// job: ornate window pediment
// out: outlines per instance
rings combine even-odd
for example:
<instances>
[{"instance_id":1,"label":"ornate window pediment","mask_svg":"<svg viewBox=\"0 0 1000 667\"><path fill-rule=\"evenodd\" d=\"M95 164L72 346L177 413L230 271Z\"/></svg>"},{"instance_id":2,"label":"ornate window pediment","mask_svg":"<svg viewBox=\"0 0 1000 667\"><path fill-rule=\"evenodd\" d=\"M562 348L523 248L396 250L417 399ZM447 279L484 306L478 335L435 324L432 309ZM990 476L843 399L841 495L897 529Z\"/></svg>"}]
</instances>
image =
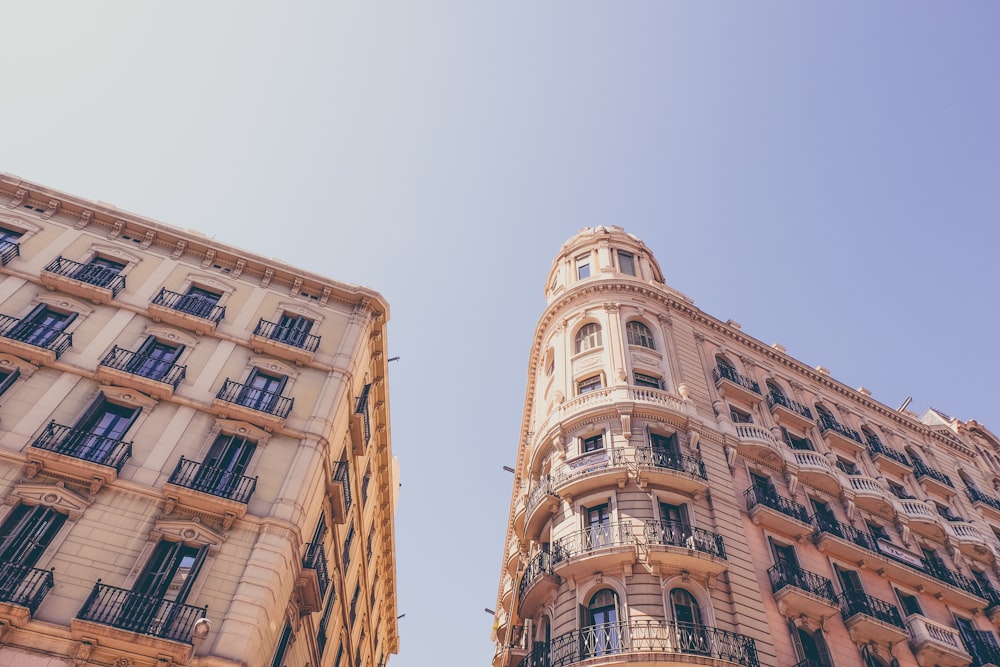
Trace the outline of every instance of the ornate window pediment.
<instances>
[{"instance_id":1,"label":"ornate window pediment","mask_svg":"<svg viewBox=\"0 0 1000 667\"><path fill-rule=\"evenodd\" d=\"M16 505L22 503L50 507L67 515L69 519L75 521L80 517L85 509L91 505L93 501L84 497L65 487L62 482L53 484L24 482L16 485L13 491L5 498L5 503L9 505Z\"/></svg>"},{"instance_id":2,"label":"ornate window pediment","mask_svg":"<svg viewBox=\"0 0 1000 667\"><path fill-rule=\"evenodd\" d=\"M157 405L158 401L142 393L130 388L117 387L108 385L101 388L102 393L109 402L115 403L121 405L143 409L150 410Z\"/></svg>"},{"instance_id":3,"label":"ornate window pediment","mask_svg":"<svg viewBox=\"0 0 1000 667\"><path fill-rule=\"evenodd\" d=\"M217 419L210 435L213 441L219 433L247 438L254 441L260 446L265 446L271 435L266 431L247 422L239 420L225 419Z\"/></svg>"},{"instance_id":4,"label":"ornate window pediment","mask_svg":"<svg viewBox=\"0 0 1000 667\"><path fill-rule=\"evenodd\" d=\"M210 555L217 554L222 544L226 540L226 536L193 519L161 519L156 522L150 535L151 539L156 541L165 540L184 543L195 547L208 546Z\"/></svg>"}]
</instances>

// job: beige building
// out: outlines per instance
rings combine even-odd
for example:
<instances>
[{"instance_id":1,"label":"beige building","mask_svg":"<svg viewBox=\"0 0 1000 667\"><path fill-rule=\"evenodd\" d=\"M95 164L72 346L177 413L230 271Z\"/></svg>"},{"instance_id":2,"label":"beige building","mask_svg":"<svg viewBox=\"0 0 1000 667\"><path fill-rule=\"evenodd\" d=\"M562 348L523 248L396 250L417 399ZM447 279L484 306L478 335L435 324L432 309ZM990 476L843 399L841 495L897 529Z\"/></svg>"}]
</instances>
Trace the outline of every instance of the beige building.
<instances>
[{"instance_id":1,"label":"beige building","mask_svg":"<svg viewBox=\"0 0 1000 667\"><path fill-rule=\"evenodd\" d=\"M1 666L230 667L381 667L398 648L393 518L399 477L390 447L386 341L387 303L371 289L345 284L96 202L88 201L0 174L0 658Z\"/></svg>"},{"instance_id":2,"label":"beige building","mask_svg":"<svg viewBox=\"0 0 1000 667\"><path fill-rule=\"evenodd\" d=\"M691 299L669 287L648 247L618 227L583 229L559 250L544 288L547 304L535 332L495 618L495 667L710 665L716 667L1000 666L995 624L1000 623L997 556L1000 551L1000 441L977 422L962 423L934 410L920 416L876 402L864 388L854 389L743 332L737 322L723 322L695 308Z\"/></svg>"}]
</instances>

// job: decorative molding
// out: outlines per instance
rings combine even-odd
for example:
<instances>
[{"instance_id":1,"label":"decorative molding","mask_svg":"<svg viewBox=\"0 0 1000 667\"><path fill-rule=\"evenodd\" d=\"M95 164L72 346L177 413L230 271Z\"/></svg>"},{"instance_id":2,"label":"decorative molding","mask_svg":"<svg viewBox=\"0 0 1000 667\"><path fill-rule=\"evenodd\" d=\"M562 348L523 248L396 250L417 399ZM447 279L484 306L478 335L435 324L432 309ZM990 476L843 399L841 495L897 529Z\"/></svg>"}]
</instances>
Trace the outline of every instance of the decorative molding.
<instances>
[{"instance_id":1,"label":"decorative molding","mask_svg":"<svg viewBox=\"0 0 1000 667\"><path fill-rule=\"evenodd\" d=\"M45 212L40 215L44 219L48 219L55 215L59 210L61 206L61 202L56 199L49 199Z\"/></svg>"},{"instance_id":2,"label":"decorative molding","mask_svg":"<svg viewBox=\"0 0 1000 667\"><path fill-rule=\"evenodd\" d=\"M81 212L79 221L73 227L78 230L82 229L86 227L92 222L93 216L93 210L85 209Z\"/></svg>"},{"instance_id":3,"label":"decorative molding","mask_svg":"<svg viewBox=\"0 0 1000 667\"><path fill-rule=\"evenodd\" d=\"M17 189L12 199L8 204L8 208L15 208L20 206L24 203L28 196L28 192L23 189Z\"/></svg>"},{"instance_id":4,"label":"decorative molding","mask_svg":"<svg viewBox=\"0 0 1000 667\"><path fill-rule=\"evenodd\" d=\"M174 250L171 255L172 259L179 259L183 254L187 246L188 242L183 239L177 240L177 242Z\"/></svg>"},{"instance_id":5,"label":"decorative molding","mask_svg":"<svg viewBox=\"0 0 1000 667\"><path fill-rule=\"evenodd\" d=\"M212 249L207 249L205 255L201 264L202 268L206 268L210 266L213 262L216 256L216 250Z\"/></svg>"},{"instance_id":6,"label":"decorative molding","mask_svg":"<svg viewBox=\"0 0 1000 667\"><path fill-rule=\"evenodd\" d=\"M151 540L158 541L165 539L171 541L180 542L194 546L207 546L209 550L209 555L213 556L217 555L222 544L228 539L225 534L219 533L205 525L199 519L178 519L160 518L155 523L150 535Z\"/></svg>"},{"instance_id":7,"label":"decorative molding","mask_svg":"<svg viewBox=\"0 0 1000 667\"><path fill-rule=\"evenodd\" d=\"M108 238L118 238L124 230L126 225L125 221L120 219L116 219L113 224L112 230L108 234Z\"/></svg>"},{"instance_id":8,"label":"decorative molding","mask_svg":"<svg viewBox=\"0 0 1000 667\"><path fill-rule=\"evenodd\" d=\"M13 490L4 500L5 504L14 505L21 503L50 507L67 515L72 522L78 520L86 509L93 503L92 499L86 498L67 488L62 481L52 484L46 483L24 482L16 484Z\"/></svg>"},{"instance_id":9,"label":"decorative molding","mask_svg":"<svg viewBox=\"0 0 1000 667\"><path fill-rule=\"evenodd\" d=\"M142 248L147 249L151 246L155 239L155 231L149 229L145 234L143 239L140 245Z\"/></svg>"}]
</instances>

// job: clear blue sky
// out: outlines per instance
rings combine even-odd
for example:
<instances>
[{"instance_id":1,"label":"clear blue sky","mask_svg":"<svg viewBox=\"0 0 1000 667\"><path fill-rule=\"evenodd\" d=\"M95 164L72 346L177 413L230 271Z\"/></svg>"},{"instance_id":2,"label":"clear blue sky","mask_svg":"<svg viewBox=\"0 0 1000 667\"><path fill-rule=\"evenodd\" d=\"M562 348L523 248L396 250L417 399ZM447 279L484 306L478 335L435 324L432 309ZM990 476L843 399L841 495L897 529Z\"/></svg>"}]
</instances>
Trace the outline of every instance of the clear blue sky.
<instances>
[{"instance_id":1,"label":"clear blue sky","mask_svg":"<svg viewBox=\"0 0 1000 667\"><path fill-rule=\"evenodd\" d=\"M3 11L0 169L84 197L97 199L343 280L373 287L390 301L390 398L393 446L402 466L401 504L396 518L401 651L391 667L488 665L493 651L489 636L500 568L511 481L501 467L515 461L529 346L550 262L563 242L583 226L617 224L643 239L658 257L669 283L717 318L741 321L745 332L787 351L895 408L911 395L914 410L932 406L1000 432L997 250L1000 239L1000 4L927 2L431 2L334 2L10 3Z\"/></svg>"}]
</instances>

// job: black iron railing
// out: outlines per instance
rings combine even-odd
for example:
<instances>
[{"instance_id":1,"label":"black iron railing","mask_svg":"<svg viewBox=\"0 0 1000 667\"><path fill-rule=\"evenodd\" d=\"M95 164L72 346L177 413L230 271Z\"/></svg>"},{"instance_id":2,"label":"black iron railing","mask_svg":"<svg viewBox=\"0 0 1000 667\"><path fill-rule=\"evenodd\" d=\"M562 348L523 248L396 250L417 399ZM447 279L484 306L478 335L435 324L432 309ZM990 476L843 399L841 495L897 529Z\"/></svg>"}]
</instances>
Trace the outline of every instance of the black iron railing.
<instances>
[{"instance_id":1,"label":"black iron railing","mask_svg":"<svg viewBox=\"0 0 1000 667\"><path fill-rule=\"evenodd\" d=\"M185 459L182 455L169 479L169 483L186 488L235 501L244 504L248 503L256 487L257 477L251 477L240 474L223 467L213 466Z\"/></svg>"},{"instance_id":2,"label":"black iron railing","mask_svg":"<svg viewBox=\"0 0 1000 667\"><path fill-rule=\"evenodd\" d=\"M544 551L540 551L531 559L526 567L519 584L519 600L523 600L527 590L536 579L546 574L553 574L552 566L554 561L552 554Z\"/></svg>"},{"instance_id":3,"label":"black iron railing","mask_svg":"<svg viewBox=\"0 0 1000 667\"><path fill-rule=\"evenodd\" d=\"M758 667L759 660L753 638L696 623L638 620L634 621L598 624L564 634L552 639L547 646L543 644L522 660L518 667L563 667L597 657L632 654L684 654L733 663L747 667Z\"/></svg>"},{"instance_id":4,"label":"black iron railing","mask_svg":"<svg viewBox=\"0 0 1000 667\"><path fill-rule=\"evenodd\" d=\"M691 527L680 521L652 520L646 520L644 526L644 536L648 544L653 545L675 546L697 551L721 558L726 560L726 555L722 537L714 533L698 528Z\"/></svg>"},{"instance_id":5,"label":"black iron railing","mask_svg":"<svg viewBox=\"0 0 1000 667\"><path fill-rule=\"evenodd\" d=\"M0 561L0 601L27 607L33 614L47 593L52 589L54 582L52 570L43 570L15 563Z\"/></svg>"},{"instance_id":6,"label":"black iron railing","mask_svg":"<svg viewBox=\"0 0 1000 667\"><path fill-rule=\"evenodd\" d=\"M255 387L235 382L227 379L222 387L216 395L218 399L286 419L292 408L294 399L276 393L264 391Z\"/></svg>"},{"instance_id":7,"label":"black iron railing","mask_svg":"<svg viewBox=\"0 0 1000 667\"><path fill-rule=\"evenodd\" d=\"M808 419L812 420L813 418L810 408L793 400L778 392L772 391L767 394L766 400L769 408L773 408L775 405L779 405Z\"/></svg>"},{"instance_id":8,"label":"black iron railing","mask_svg":"<svg viewBox=\"0 0 1000 667\"><path fill-rule=\"evenodd\" d=\"M45 271L91 285L110 290L113 296L117 296L125 287L125 277L119 274L118 270L110 267L96 264L85 264L67 259L60 256L53 260L45 267Z\"/></svg>"},{"instance_id":9,"label":"black iron railing","mask_svg":"<svg viewBox=\"0 0 1000 667\"><path fill-rule=\"evenodd\" d=\"M57 359L72 345L72 334L63 332L60 328L45 326L28 320L24 320L5 315L0 315L0 336L37 347L53 351Z\"/></svg>"},{"instance_id":10,"label":"black iron railing","mask_svg":"<svg viewBox=\"0 0 1000 667\"><path fill-rule=\"evenodd\" d=\"M839 538L853 543L871 551L878 553L878 549L874 540L869 534L861 531L851 525L838 522L831 515L821 512L817 512L811 518L811 522L814 526L817 533L827 533Z\"/></svg>"},{"instance_id":11,"label":"black iron railing","mask_svg":"<svg viewBox=\"0 0 1000 667\"><path fill-rule=\"evenodd\" d=\"M985 593L977 582L973 579L947 568L940 560L923 558L922 563L925 571L932 576L941 581L972 594L985 599Z\"/></svg>"},{"instance_id":12,"label":"black iron railing","mask_svg":"<svg viewBox=\"0 0 1000 667\"><path fill-rule=\"evenodd\" d=\"M321 600L324 598L329 585L330 580L328 570L328 560L322 543L308 543L302 562L302 567L314 570L317 576Z\"/></svg>"},{"instance_id":13,"label":"black iron railing","mask_svg":"<svg viewBox=\"0 0 1000 667\"><path fill-rule=\"evenodd\" d=\"M529 514L548 496L557 497L553 487L553 483L551 477L547 475L539 478L532 489L528 497L526 507Z\"/></svg>"},{"instance_id":14,"label":"black iron railing","mask_svg":"<svg viewBox=\"0 0 1000 667\"><path fill-rule=\"evenodd\" d=\"M707 479L706 469L703 461L699 458L675 451L649 446L636 448L635 456L637 464L673 470L686 473L703 479Z\"/></svg>"},{"instance_id":15,"label":"black iron railing","mask_svg":"<svg viewBox=\"0 0 1000 667\"><path fill-rule=\"evenodd\" d=\"M897 607L890 603L871 596L859 590L846 590L839 598L841 607L842 617L846 620L858 614L862 614L899 628L906 629Z\"/></svg>"},{"instance_id":16,"label":"black iron railing","mask_svg":"<svg viewBox=\"0 0 1000 667\"><path fill-rule=\"evenodd\" d=\"M929 477L949 487L954 488L954 486L950 478L945 474L917 460L915 460L913 464L915 475L918 479L922 477Z\"/></svg>"},{"instance_id":17,"label":"black iron railing","mask_svg":"<svg viewBox=\"0 0 1000 667\"><path fill-rule=\"evenodd\" d=\"M828 600L833 603L838 601L831 581L822 576L786 562L779 562L767 570L772 588L772 592L776 593L787 586L791 586Z\"/></svg>"},{"instance_id":18,"label":"black iron railing","mask_svg":"<svg viewBox=\"0 0 1000 667\"><path fill-rule=\"evenodd\" d=\"M334 464L333 480L342 482L345 513L350 510L352 503L352 493L350 485L350 480L349 465L347 461L339 461Z\"/></svg>"},{"instance_id":19,"label":"black iron railing","mask_svg":"<svg viewBox=\"0 0 1000 667\"><path fill-rule=\"evenodd\" d=\"M980 502L1000 512L1000 499L982 492L978 489L973 487L967 487L967 494L969 498L973 503Z\"/></svg>"},{"instance_id":20,"label":"black iron railing","mask_svg":"<svg viewBox=\"0 0 1000 667\"><path fill-rule=\"evenodd\" d=\"M721 379L725 379L753 392L759 394L761 393L759 385L756 381L743 376L730 367L719 365L713 371L713 377L717 384Z\"/></svg>"},{"instance_id":21,"label":"black iron railing","mask_svg":"<svg viewBox=\"0 0 1000 667\"><path fill-rule=\"evenodd\" d=\"M805 523L810 523L810 519L806 508L799 503L783 497L776 493L773 489L752 486L745 491L748 511L758 505L763 505Z\"/></svg>"},{"instance_id":22,"label":"black iron railing","mask_svg":"<svg viewBox=\"0 0 1000 667\"><path fill-rule=\"evenodd\" d=\"M971 667L995 666L1000 665L1000 646L996 644L996 639L991 631L967 630L960 633L963 644L973 658Z\"/></svg>"},{"instance_id":23,"label":"black iron railing","mask_svg":"<svg viewBox=\"0 0 1000 667\"><path fill-rule=\"evenodd\" d=\"M187 295L174 292L165 289L161 289L157 296L153 299L152 304L195 316L218 324L225 317L225 307L217 305L214 301L195 295Z\"/></svg>"},{"instance_id":24,"label":"black iron railing","mask_svg":"<svg viewBox=\"0 0 1000 667\"><path fill-rule=\"evenodd\" d=\"M186 377L186 366L165 362L153 356L134 352L114 346L99 364L104 366L170 385L176 389L177 385Z\"/></svg>"},{"instance_id":25,"label":"black iron railing","mask_svg":"<svg viewBox=\"0 0 1000 667\"><path fill-rule=\"evenodd\" d=\"M906 466L911 466L911 463L903 453L885 445L877 438L870 436L867 439L867 448L872 455L882 455Z\"/></svg>"},{"instance_id":26,"label":"black iron railing","mask_svg":"<svg viewBox=\"0 0 1000 667\"><path fill-rule=\"evenodd\" d=\"M137 593L125 589L104 585L99 579L77 615L78 619L107 625L139 634L149 635L183 643L190 644L194 624L206 615L207 607L197 607Z\"/></svg>"},{"instance_id":27,"label":"black iron railing","mask_svg":"<svg viewBox=\"0 0 1000 667\"><path fill-rule=\"evenodd\" d=\"M829 667L828 663L826 663L811 659L805 659L792 666L795 667Z\"/></svg>"},{"instance_id":28,"label":"black iron railing","mask_svg":"<svg viewBox=\"0 0 1000 667\"><path fill-rule=\"evenodd\" d=\"M320 337L294 328L267 321L261 318L253 331L253 335L273 340L309 352L315 352L320 342Z\"/></svg>"},{"instance_id":29,"label":"black iron railing","mask_svg":"<svg viewBox=\"0 0 1000 667\"><path fill-rule=\"evenodd\" d=\"M553 563L557 563L570 558L591 553L602 549L634 545L635 539L630 523L611 523L591 526L556 540L553 546Z\"/></svg>"},{"instance_id":30,"label":"black iron railing","mask_svg":"<svg viewBox=\"0 0 1000 667\"><path fill-rule=\"evenodd\" d=\"M853 440L860 444L862 441L860 434L855 430L848 427L840 423L829 414L821 414L819 419L820 431L824 432L828 430L833 431L848 439Z\"/></svg>"},{"instance_id":31,"label":"black iron railing","mask_svg":"<svg viewBox=\"0 0 1000 667\"><path fill-rule=\"evenodd\" d=\"M572 479L610 468L623 468L627 463L624 450L620 448L599 448L583 455L573 461L571 465L563 465L552 471L548 477L552 487L556 487Z\"/></svg>"},{"instance_id":32,"label":"black iron railing","mask_svg":"<svg viewBox=\"0 0 1000 667\"><path fill-rule=\"evenodd\" d=\"M113 468L119 473L132 452L132 443L101 435L97 435L85 430L58 424L53 420L48 423L43 431L32 443L34 447Z\"/></svg>"},{"instance_id":33,"label":"black iron railing","mask_svg":"<svg viewBox=\"0 0 1000 667\"><path fill-rule=\"evenodd\" d=\"M8 240L0 241L0 264L5 265L15 257L19 257L19 244L20 243Z\"/></svg>"}]
</instances>

